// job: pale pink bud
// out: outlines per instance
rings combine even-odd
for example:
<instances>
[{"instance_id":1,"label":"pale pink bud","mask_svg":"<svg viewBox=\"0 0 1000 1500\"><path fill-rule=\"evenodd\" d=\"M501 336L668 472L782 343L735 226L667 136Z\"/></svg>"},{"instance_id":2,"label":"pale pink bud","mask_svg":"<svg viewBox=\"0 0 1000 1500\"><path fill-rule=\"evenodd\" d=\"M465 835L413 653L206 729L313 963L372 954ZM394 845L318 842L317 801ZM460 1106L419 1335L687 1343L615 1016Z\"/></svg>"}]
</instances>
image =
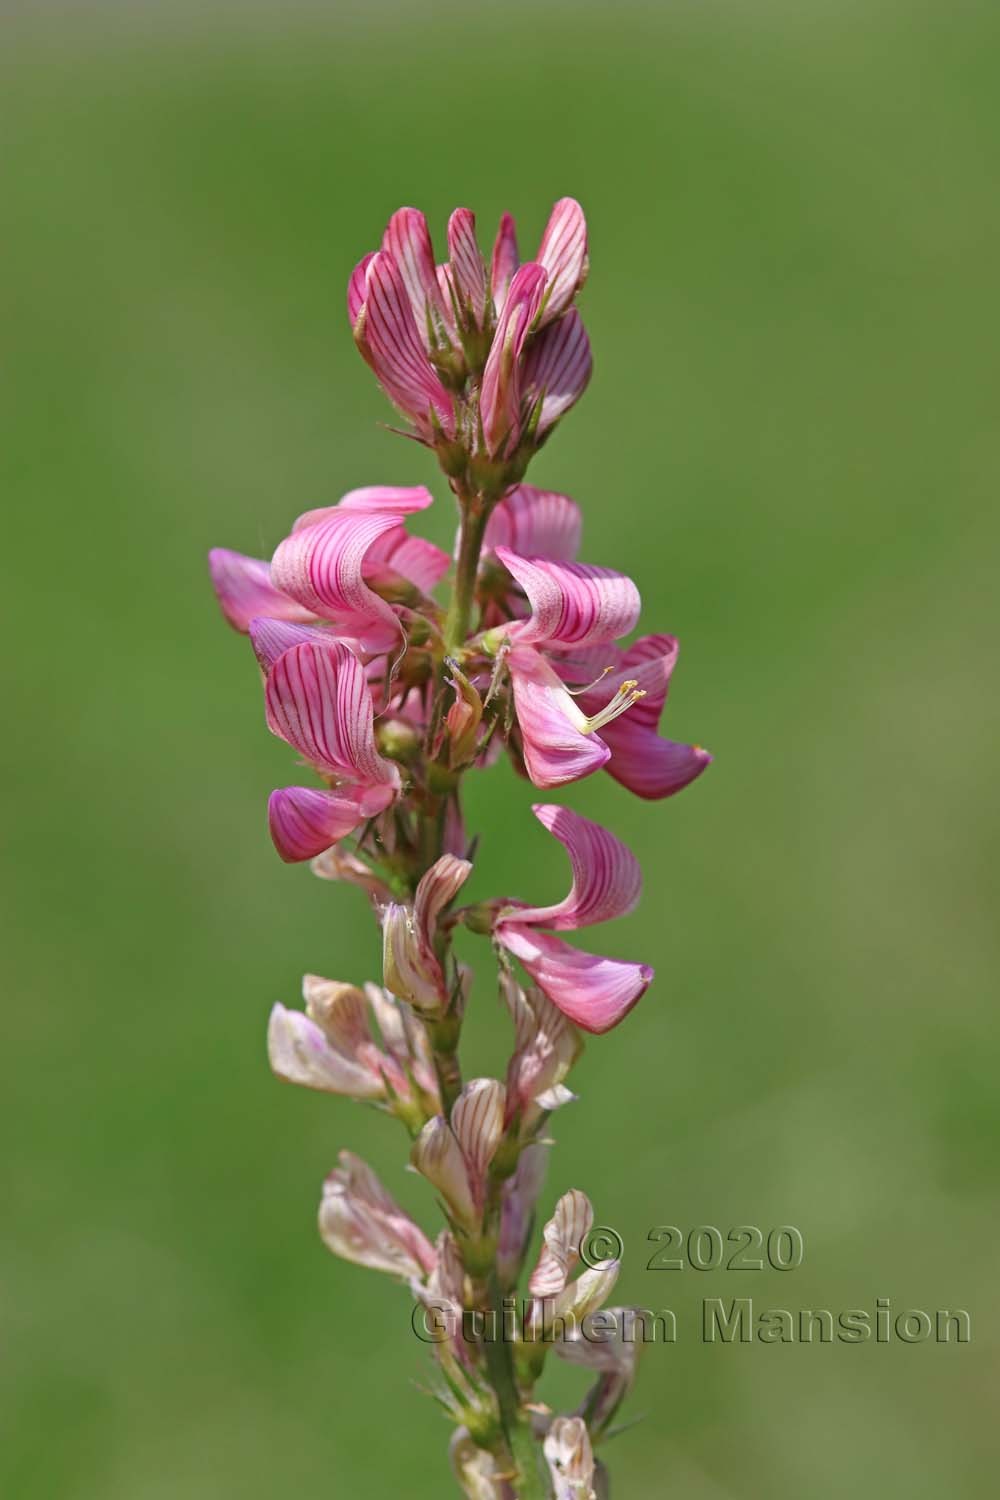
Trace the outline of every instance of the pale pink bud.
<instances>
[{"instance_id":1,"label":"pale pink bud","mask_svg":"<svg viewBox=\"0 0 1000 1500\"><path fill-rule=\"evenodd\" d=\"M544 1452L550 1471L556 1500L594 1500L594 1460L589 1436L586 1425L580 1417L557 1417L553 1422L544 1441Z\"/></svg>"},{"instance_id":2,"label":"pale pink bud","mask_svg":"<svg viewBox=\"0 0 1000 1500\"><path fill-rule=\"evenodd\" d=\"M450 1443L449 1454L454 1475L464 1495L470 1500L514 1500L515 1492L507 1481L502 1467L490 1451L477 1445L465 1427L458 1427L454 1433Z\"/></svg>"},{"instance_id":3,"label":"pale pink bud","mask_svg":"<svg viewBox=\"0 0 1000 1500\"><path fill-rule=\"evenodd\" d=\"M509 1064L506 1082L508 1119L520 1113L522 1132L532 1128L540 1112L552 1110L575 1098L562 1082L582 1050L582 1042L576 1030L557 1008L534 986L524 990L508 972L501 975L501 992L515 1025L515 1049Z\"/></svg>"},{"instance_id":4,"label":"pale pink bud","mask_svg":"<svg viewBox=\"0 0 1000 1500\"><path fill-rule=\"evenodd\" d=\"M493 457L507 456L516 447L521 434L523 390L521 364L522 354L544 294L546 274L541 266L531 263L520 267L512 280L484 370L480 395L480 415L487 452Z\"/></svg>"},{"instance_id":5,"label":"pale pink bud","mask_svg":"<svg viewBox=\"0 0 1000 1500\"><path fill-rule=\"evenodd\" d=\"M556 1298L552 1310L553 1318L581 1321L603 1305L613 1289L619 1275L621 1263L617 1260L610 1260L585 1269L574 1281L570 1282Z\"/></svg>"},{"instance_id":6,"label":"pale pink bud","mask_svg":"<svg viewBox=\"0 0 1000 1500\"><path fill-rule=\"evenodd\" d=\"M589 267L586 223L582 208L577 201L566 196L555 204L543 235L536 258L548 274L542 324L551 322L567 309L586 279Z\"/></svg>"},{"instance_id":7,"label":"pale pink bud","mask_svg":"<svg viewBox=\"0 0 1000 1500\"><path fill-rule=\"evenodd\" d=\"M464 1087L452 1110L451 1119L452 1130L462 1149L475 1195L480 1201L484 1195L487 1170L503 1136L505 1105L505 1092L503 1084L494 1079L480 1078L471 1081Z\"/></svg>"},{"instance_id":8,"label":"pale pink bud","mask_svg":"<svg viewBox=\"0 0 1000 1500\"><path fill-rule=\"evenodd\" d=\"M475 1204L468 1171L463 1151L444 1116L437 1116L426 1123L413 1145L410 1158L413 1166L438 1189L456 1220L469 1230L478 1225L480 1215Z\"/></svg>"},{"instance_id":9,"label":"pale pink bud","mask_svg":"<svg viewBox=\"0 0 1000 1500\"><path fill-rule=\"evenodd\" d=\"M391 902L382 913L383 943L383 979L388 989L426 1014L441 1014L451 1001L450 986L435 952L438 921L470 873L472 866L468 861L446 854L436 861L418 883L412 906Z\"/></svg>"},{"instance_id":10,"label":"pale pink bud","mask_svg":"<svg viewBox=\"0 0 1000 1500\"><path fill-rule=\"evenodd\" d=\"M424 1234L387 1192L369 1166L350 1152L340 1152L340 1164L326 1180L319 1212L320 1233L327 1246L342 1258L410 1280L421 1280L434 1269L436 1262L434 1249Z\"/></svg>"}]
</instances>

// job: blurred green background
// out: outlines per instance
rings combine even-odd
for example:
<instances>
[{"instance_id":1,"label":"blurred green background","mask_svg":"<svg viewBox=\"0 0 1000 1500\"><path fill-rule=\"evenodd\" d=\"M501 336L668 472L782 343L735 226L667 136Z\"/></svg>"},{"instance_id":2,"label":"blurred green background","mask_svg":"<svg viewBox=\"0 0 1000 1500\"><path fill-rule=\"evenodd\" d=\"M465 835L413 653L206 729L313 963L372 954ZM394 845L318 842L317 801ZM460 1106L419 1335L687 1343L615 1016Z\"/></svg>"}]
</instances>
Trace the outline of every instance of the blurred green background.
<instances>
[{"instance_id":1,"label":"blurred green background","mask_svg":"<svg viewBox=\"0 0 1000 1500\"><path fill-rule=\"evenodd\" d=\"M561 1114L545 1203L578 1184L626 1241L623 1299L677 1311L679 1343L649 1350L631 1410L647 1419L607 1450L618 1496L966 1498L994 1493L996 1466L997 1024L992 990L996 718L990 583L998 545L996 395L1000 12L994 3L734 3L513 7L304 7L7 8L3 54L6 534L5 992L0 1491L19 1500L152 1500L449 1493L445 1425L414 1386L426 1374L403 1292L327 1254L313 1230L320 1180L345 1144L369 1157L403 1201L432 1225L431 1195L401 1169L403 1140L391 1122L343 1102L279 1087L268 1074L262 1038L271 1002L294 1003L303 970L359 981L378 969L364 897L279 864L265 835L265 794L288 775L289 752L266 734L251 653L217 618L203 558L210 544L268 553L297 513L365 482L432 483L441 500L424 531L449 539L451 505L426 453L380 430L387 409L352 346L342 306L346 274L401 202L423 206L439 236L454 204L475 207L485 237L508 206L529 252L557 195L576 194L591 219L592 276L582 304L596 354L595 382L531 473L585 506L585 557L632 573L645 595L645 626L683 639L667 729L717 752L709 775L673 802L643 805L604 777L570 789L565 801L613 825L641 856L644 904L589 945L656 964L657 983L627 1025L590 1045L576 1080L583 1102ZM748 1295L760 1306L968 1308L969 1346L705 1347L697 1336L700 1299ZM528 814L529 789L502 768L474 789L470 819L484 837L476 889L550 902L566 890L564 858ZM805 1265L786 1275L646 1271L651 1225L799 1225ZM494 1068L507 1040L481 950L469 1071ZM582 1379L562 1368L547 1392L574 1402Z\"/></svg>"}]
</instances>

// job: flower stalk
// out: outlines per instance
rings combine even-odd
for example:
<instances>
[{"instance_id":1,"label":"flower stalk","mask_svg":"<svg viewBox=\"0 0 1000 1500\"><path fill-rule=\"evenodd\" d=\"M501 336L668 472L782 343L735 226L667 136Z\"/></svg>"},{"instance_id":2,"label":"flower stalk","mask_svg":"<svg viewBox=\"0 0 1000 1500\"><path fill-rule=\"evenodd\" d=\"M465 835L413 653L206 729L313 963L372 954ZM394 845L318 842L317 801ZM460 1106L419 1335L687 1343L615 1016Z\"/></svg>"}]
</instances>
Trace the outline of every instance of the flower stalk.
<instances>
[{"instance_id":1,"label":"flower stalk","mask_svg":"<svg viewBox=\"0 0 1000 1500\"><path fill-rule=\"evenodd\" d=\"M269 562L218 548L210 556L211 576L225 619L250 640L262 672L266 725L296 752L312 781L271 792L268 824L279 856L364 892L381 939L382 979L363 987L311 975L303 982L304 1010L274 1006L267 1036L272 1069L281 1080L363 1102L401 1121L411 1141L410 1161L438 1202L445 1224L433 1242L360 1159L345 1151L322 1189L319 1232L335 1255L394 1277L433 1324L434 1396L455 1426L449 1459L462 1492L479 1500L596 1500L607 1480L595 1450L635 1376L634 1346L586 1340L585 1318L608 1298L619 1265L583 1263L594 1212L582 1191L564 1193L547 1219L521 1311L515 1295L529 1260L555 1111L575 1099L566 1082L587 1033L598 1035L621 1023L654 978L649 965L592 955L562 935L631 911L641 895L641 872L633 855L611 832L552 800L534 804L534 816L565 849L573 876L567 896L545 907L504 892L460 904L473 867L489 878L462 818L462 784L505 750L526 778L547 795L602 768L639 797L660 801L693 782L711 760L703 749L663 738L658 729L678 651L673 636L648 634L621 646L639 622L638 588L617 571L578 562L582 515L572 499L522 482L531 460L588 385L591 350L575 301L588 272L586 221L574 199L557 202L533 261L520 263L513 219L504 215L487 265L468 209L457 209L448 223L448 261L436 265L426 220L409 207L394 213L379 248L360 260L348 283L348 318L357 347L415 439L434 451L459 507L455 559L410 531L409 521L433 502L425 487L367 486L299 517ZM513 1024L512 1054L496 1078L463 1079L459 1043L474 981L452 946L456 925L491 941L498 985ZM534 1394L549 1350L597 1376L575 1413L556 1413Z\"/></svg>"}]
</instances>

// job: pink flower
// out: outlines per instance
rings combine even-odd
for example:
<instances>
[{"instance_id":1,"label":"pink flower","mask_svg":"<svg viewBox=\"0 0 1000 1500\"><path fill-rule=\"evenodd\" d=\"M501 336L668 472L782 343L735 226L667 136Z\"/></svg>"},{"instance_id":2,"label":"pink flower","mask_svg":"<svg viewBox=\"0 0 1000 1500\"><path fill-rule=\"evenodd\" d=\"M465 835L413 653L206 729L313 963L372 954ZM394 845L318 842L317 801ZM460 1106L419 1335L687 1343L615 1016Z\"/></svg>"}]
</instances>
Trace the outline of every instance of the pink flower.
<instances>
[{"instance_id":1,"label":"pink flower","mask_svg":"<svg viewBox=\"0 0 1000 1500\"><path fill-rule=\"evenodd\" d=\"M647 989L654 971L647 965L600 957L576 949L552 933L586 927L631 912L641 893L641 872L633 854L610 832L565 807L535 804L533 810L540 821L568 849L573 875L571 890L561 903L547 907L508 906L495 918L494 939L518 961L548 999L574 1023L590 1033L603 1033L619 1023Z\"/></svg>"},{"instance_id":2,"label":"pink flower","mask_svg":"<svg viewBox=\"0 0 1000 1500\"><path fill-rule=\"evenodd\" d=\"M643 798L661 798L677 792L701 774L713 757L704 749L659 737L658 729L679 647L674 636L644 636L623 650L613 641L633 628L638 618L639 594L623 575L574 563L582 532L579 509L569 497L523 485L510 492L497 506L487 527L480 587L487 599L484 622L512 646L507 662L513 688L525 768L536 787L555 788L604 766L615 779Z\"/></svg>"},{"instance_id":3,"label":"pink flower","mask_svg":"<svg viewBox=\"0 0 1000 1500\"><path fill-rule=\"evenodd\" d=\"M504 1134L504 1087L496 1080L481 1077L466 1084L452 1108L450 1122L441 1115L428 1121L414 1143L411 1153L411 1164L441 1192L455 1223L472 1233L480 1227L486 1197L488 1168Z\"/></svg>"},{"instance_id":4,"label":"pink flower","mask_svg":"<svg viewBox=\"0 0 1000 1500\"><path fill-rule=\"evenodd\" d=\"M568 309L585 281L589 267L586 223L582 208L573 198L559 199L554 206L542 238L535 260L546 272L547 288L541 321L544 325L552 322ZM497 313L502 312L510 284L519 266L515 224L510 214L503 214L492 254L492 290Z\"/></svg>"},{"instance_id":5,"label":"pink flower","mask_svg":"<svg viewBox=\"0 0 1000 1500\"><path fill-rule=\"evenodd\" d=\"M383 948L383 976L387 988L418 1010L428 1014L441 1014L452 999L449 984L435 950L439 918L470 874L473 866L468 861L446 854L437 860L418 882L412 907L392 901L382 910Z\"/></svg>"},{"instance_id":6,"label":"pink flower","mask_svg":"<svg viewBox=\"0 0 1000 1500\"><path fill-rule=\"evenodd\" d=\"M319 1214L320 1233L328 1248L344 1259L392 1274L405 1280L422 1279L435 1269L436 1252L425 1235L388 1193L370 1167L350 1152L342 1151L339 1157L340 1164L325 1180Z\"/></svg>"},{"instance_id":7,"label":"pink flower","mask_svg":"<svg viewBox=\"0 0 1000 1500\"><path fill-rule=\"evenodd\" d=\"M440 1107L433 1067L425 1033L410 1011L377 985L366 985L364 992L352 985L308 975L303 980L304 1013L274 1005L268 1027L268 1052L272 1070L282 1080L321 1091L390 1104L395 1099L411 1102L414 1082L433 1107ZM382 1044L374 1040L372 1021L377 1025Z\"/></svg>"},{"instance_id":8,"label":"pink flower","mask_svg":"<svg viewBox=\"0 0 1000 1500\"><path fill-rule=\"evenodd\" d=\"M546 274L541 266L530 263L520 267L513 277L496 330L483 373L480 401L480 416L487 452L494 457L504 457L513 452L519 442L523 424L529 413L522 355L543 299Z\"/></svg>"},{"instance_id":9,"label":"pink flower","mask_svg":"<svg viewBox=\"0 0 1000 1500\"><path fill-rule=\"evenodd\" d=\"M273 732L295 748L331 785L324 790L296 786L272 792L269 805L270 829L278 852L285 861L301 861L315 856L371 818L384 811L397 797L401 785L398 767L378 754L375 744L372 701L361 663L344 645L332 638L329 642L298 644L283 652L272 665L265 687L266 721Z\"/></svg>"},{"instance_id":10,"label":"pink flower","mask_svg":"<svg viewBox=\"0 0 1000 1500\"><path fill-rule=\"evenodd\" d=\"M447 554L427 541L409 535L404 527L405 516L431 505L433 497L425 487L372 486L349 492L334 506L307 512L296 520L291 536L279 546L272 564L223 549L214 549L209 555L212 582L226 619L239 631L248 633L252 619L263 618L293 623L329 623L343 639L353 639L361 651L392 649L402 638L395 609L374 591L372 584L385 588L400 579L419 594L430 591L451 564Z\"/></svg>"}]
</instances>

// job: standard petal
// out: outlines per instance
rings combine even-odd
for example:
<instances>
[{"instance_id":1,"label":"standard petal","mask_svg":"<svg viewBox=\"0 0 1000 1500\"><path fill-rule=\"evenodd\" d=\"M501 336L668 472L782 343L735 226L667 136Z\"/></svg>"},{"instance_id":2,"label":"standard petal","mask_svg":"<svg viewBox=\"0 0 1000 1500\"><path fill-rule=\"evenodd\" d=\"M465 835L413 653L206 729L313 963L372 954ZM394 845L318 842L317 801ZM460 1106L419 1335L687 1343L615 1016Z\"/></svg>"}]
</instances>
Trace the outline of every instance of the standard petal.
<instances>
[{"instance_id":1,"label":"standard petal","mask_svg":"<svg viewBox=\"0 0 1000 1500\"><path fill-rule=\"evenodd\" d=\"M296 531L326 518L334 513L346 510L363 511L386 511L398 517L427 509L433 502L433 496L425 486L365 486L346 492L335 505L316 508L304 513L297 518L292 529Z\"/></svg>"},{"instance_id":2,"label":"standard petal","mask_svg":"<svg viewBox=\"0 0 1000 1500\"><path fill-rule=\"evenodd\" d=\"M579 506L567 495L538 489L529 485L520 485L508 493L493 510L488 521L484 538L484 550L490 551L503 546L522 556L572 561L579 550L582 530L582 517Z\"/></svg>"},{"instance_id":3,"label":"standard petal","mask_svg":"<svg viewBox=\"0 0 1000 1500\"><path fill-rule=\"evenodd\" d=\"M302 644L284 652L270 671L265 688L265 704L269 728L299 751L313 765L328 774L371 783L383 783L398 789L399 777L397 768L379 755L375 745L372 702L363 667L353 653L333 639L328 645Z\"/></svg>"},{"instance_id":4,"label":"standard petal","mask_svg":"<svg viewBox=\"0 0 1000 1500\"><path fill-rule=\"evenodd\" d=\"M317 1024L302 1012L289 1010L277 1003L272 1010L268 1030L268 1054L272 1071L282 1080L313 1089L361 1099L384 1098L385 1085L380 1077L335 1049Z\"/></svg>"},{"instance_id":5,"label":"standard petal","mask_svg":"<svg viewBox=\"0 0 1000 1500\"><path fill-rule=\"evenodd\" d=\"M468 308L477 327L483 327L487 298L486 274L476 235L474 214L466 208L458 208L451 215L448 226L448 244L453 285L460 303Z\"/></svg>"},{"instance_id":6,"label":"standard petal","mask_svg":"<svg viewBox=\"0 0 1000 1500\"><path fill-rule=\"evenodd\" d=\"M395 794L390 786L366 787L347 786L333 790L298 787L278 789L270 795L268 809L270 833L279 855L287 862L300 862L318 855L390 804Z\"/></svg>"},{"instance_id":7,"label":"standard petal","mask_svg":"<svg viewBox=\"0 0 1000 1500\"><path fill-rule=\"evenodd\" d=\"M424 874L417 885L414 898L414 917L415 923L428 947L433 948L438 920L445 907L452 901L472 871L472 864L467 860L447 854L440 857Z\"/></svg>"},{"instance_id":8,"label":"standard petal","mask_svg":"<svg viewBox=\"0 0 1000 1500\"><path fill-rule=\"evenodd\" d=\"M459 1220L469 1228L478 1222L479 1212L474 1201L465 1158L457 1139L443 1116L436 1116L427 1122L414 1142L411 1151L411 1164L439 1190Z\"/></svg>"},{"instance_id":9,"label":"standard petal","mask_svg":"<svg viewBox=\"0 0 1000 1500\"><path fill-rule=\"evenodd\" d=\"M453 1106L451 1117L452 1128L464 1154L472 1182L477 1189L481 1189L485 1183L486 1172L503 1136L505 1107L505 1092L503 1084L492 1078L478 1078L467 1083Z\"/></svg>"},{"instance_id":10,"label":"standard petal","mask_svg":"<svg viewBox=\"0 0 1000 1500\"><path fill-rule=\"evenodd\" d=\"M247 633L252 619L257 616L267 616L275 619L304 622L315 619L315 614L285 593L271 581L271 564L226 549L216 548L208 553L211 582L226 620L239 632Z\"/></svg>"},{"instance_id":11,"label":"standard petal","mask_svg":"<svg viewBox=\"0 0 1000 1500\"><path fill-rule=\"evenodd\" d=\"M568 808L552 804L535 804L532 809L541 824L563 844L570 858L573 878L570 892L564 900L548 907L518 908L512 918L520 925L527 923L561 931L573 930L625 915L636 908L642 889L641 869L633 853L610 831Z\"/></svg>"},{"instance_id":12,"label":"standard petal","mask_svg":"<svg viewBox=\"0 0 1000 1500\"><path fill-rule=\"evenodd\" d=\"M434 418L448 437L454 436L454 408L452 399L429 363L425 346L418 332L406 287L393 256L380 251L373 257L367 268L366 298L363 311L361 335L376 374L388 396L401 411L415 422L422 436L431 437Z\"/></svg>"},{"instance_id":13,"label":"standard petal","mask_svg":"<svg viewBox=\"0 0 1000 1500\"><path fill-rule=\"evenodd\" d=\"M540 398L542 403L537 429L538 437L542 436L575 404L586 388L592 374L592 358L589 339L577 309L570 309L562 318L542 329L532 343L525 360L524 383L528 401L533 408Z\"/></svg>"},{"instance_id":14,"label":"standard petal","mask_svg":"<svg viewBox=\"0 0 1000 1500\"><path fill-rule=\"evenodd\" d=\"M495 456L516 447L521 431L522 384L521 356L543 296L546 274L543 268L531 262L520 267L512 280L483 373L480 395L480 415L487 452Z\"/></svg>"},{"instance_id":15,"label":"standard petal","mask_svg":"<svg viewBox=\"0 0 1000 1500\"><path fill-rule=\"evenodd\" d=\"M567 196L556 203L543 234L537 257L548 273L545 303L542 316L544 324L550 323L567 309L586 278L588 269L587 225L582 209L577 201Z\"/></svg>"},{"instance_id":16,"label":"standard petal","mask_svg":"<svg viewBox=\"0 0 1000 1500\"><path fill-rule=\"evenodd\" d=\"M389 511L356 511L334 507L324 519L295 531L279 545L271 565L273 579L278 586L305 609L335 622L346 635L359 639L372 654L391 649L401 641L401 627L390 605L375 594L365 581L364 572L368 556L383 537L401 527L402 517Z\"/></svg>"},{"instance_id":17,"label":"standard petal","mask_svg":"<svg viewBox=\"0 0 1000 1500\"><path fill-rule=\"evenodd\" d=\"M532 647L518 647L510 652L508 662L525 766L532 783L541 789L552 789L586 776L608 762L611 752L599 735L588 731L586 718L549 663Z\"/></svg>"},{"instance_id":18,"label":"standard petal","mask_svg":"<svg viewBox=\"0 0 1000 1500\"><path fill-rule=\"evenodd\" d=\"M426 539L412 536L401 526L379 538L367 554L364 567L365 576L374 582L380 581L388 571L411 583L423 593L427 593L439 582L451 565L452 560L449 554Z\"/></svg>"},{"instance_id":19,"label":"standard petal","mask_svg":"<svg viewBox=\"0 0 1000 1500\"><path fill-rule=\"evenodd\" d=\"M491 291L497 316L503 311L510 283L520 265L514 218L506 211L501 217L492 253L491 266Z\"/></svg>"},{"instance_id":20,"label":"standard petal","mask_svg":"<svg viewBox=\"0 0 1000 1500\"><path fill-rule=\"evenodd\" d=\"M585 564L562 562L539 557L525 558L505 547L496 547L496 555L524 590L531 607L529 620L514 622L509 628L508 635L520 645L539 643L565 648L611 642L633 629L639 615L641 602L638 590L631 579L613 570Z\"/></svg>"},{"instance_id":21,"label":"standard petal","mask_svg":"<svg viewBox=\"0 0 1000 1500\"><path fill-rule=\"evenodd\" d=\"M649 966L593 955L574 948L560 938L507 920L496 931L497 941L516 957L534 981L555 1005L577 1025L589 1032L601 1034L618 1024L641 997L653 979L653 971Z\"/></svg>"},{"instance_id":22,"label":"standard petal","mask_svg":"<svg viewBox=\"0 0 1000 1500\"><path fill-rule=\"evenodd\" d=\"M570 1275L580 1258L580 1245L592 1228L594 1217L592 1205L582 1190L573 1189L562 1196L557 1203L552 1216L543 1228L543 1247L529 1281L528 1290L531 1297L546 1298L554 1297L563 1291Z\"/></svg>"}]
</instances>

